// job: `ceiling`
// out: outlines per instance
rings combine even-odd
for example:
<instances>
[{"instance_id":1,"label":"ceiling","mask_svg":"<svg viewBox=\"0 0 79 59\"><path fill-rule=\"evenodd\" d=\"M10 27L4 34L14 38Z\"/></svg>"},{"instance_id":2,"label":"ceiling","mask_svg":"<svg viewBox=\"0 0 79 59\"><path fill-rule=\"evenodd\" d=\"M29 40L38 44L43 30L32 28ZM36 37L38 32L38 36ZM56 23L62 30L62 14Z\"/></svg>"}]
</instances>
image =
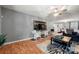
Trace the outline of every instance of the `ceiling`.
<instances>
[{"instance_id":1,"label":"ceiling","mask_svg":"<svg viewBox=\"0 0 79 59\"><path fill-rule=\"evenodd\" d=\"M20 12L25 13L30 15L37 16L42 18L46 18L48 15L49 17L50 7L56 7L58 5L4 5L1 7L3 7L14 10ZM67 13L69 12L70 13L78 12L79 10L79 6L77 5L66 5ZM52 9L52 11L53 11L53 10Z\"/></svg>"}]
</instances>

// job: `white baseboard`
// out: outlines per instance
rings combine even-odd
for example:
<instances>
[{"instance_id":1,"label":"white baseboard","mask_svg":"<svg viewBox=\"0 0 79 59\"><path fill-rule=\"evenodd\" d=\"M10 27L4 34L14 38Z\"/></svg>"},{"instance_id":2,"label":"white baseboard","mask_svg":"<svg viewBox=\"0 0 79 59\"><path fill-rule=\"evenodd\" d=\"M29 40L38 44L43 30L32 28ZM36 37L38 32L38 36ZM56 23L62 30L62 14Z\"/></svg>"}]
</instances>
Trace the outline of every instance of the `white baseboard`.
<instances>
[{"instance_id":1,"label":"white baseboard","mask_svg":"<svg viewBox=\"0 0 79 59\"><path fill-rule=\"evenodd\" d=\"M7 42L2 45L6 45L18 42L28 40L32 39L30 38L25 38L27 39L22 39L10 42Z\"/></svg>"}]
</instances>

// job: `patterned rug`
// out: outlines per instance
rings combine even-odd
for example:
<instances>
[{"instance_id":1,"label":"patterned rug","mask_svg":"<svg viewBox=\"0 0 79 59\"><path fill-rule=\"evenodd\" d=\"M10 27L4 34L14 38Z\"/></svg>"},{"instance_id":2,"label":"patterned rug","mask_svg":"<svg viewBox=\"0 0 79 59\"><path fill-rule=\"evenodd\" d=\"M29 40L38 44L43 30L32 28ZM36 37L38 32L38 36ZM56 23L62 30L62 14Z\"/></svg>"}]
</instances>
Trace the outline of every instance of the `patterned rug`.
<instances>
[{"instance_id":1,"label":"patterned rug","mask_svg":"<svg viewBox=\"0 0 79 59\"><path fill-rule=\"evenodd\" d=\"M37 44L37 47L45 53L47 54L48 52L47 47L50 43L50 40L45 40L45 41L39 44Z\"/></svg>"}]
</instances>

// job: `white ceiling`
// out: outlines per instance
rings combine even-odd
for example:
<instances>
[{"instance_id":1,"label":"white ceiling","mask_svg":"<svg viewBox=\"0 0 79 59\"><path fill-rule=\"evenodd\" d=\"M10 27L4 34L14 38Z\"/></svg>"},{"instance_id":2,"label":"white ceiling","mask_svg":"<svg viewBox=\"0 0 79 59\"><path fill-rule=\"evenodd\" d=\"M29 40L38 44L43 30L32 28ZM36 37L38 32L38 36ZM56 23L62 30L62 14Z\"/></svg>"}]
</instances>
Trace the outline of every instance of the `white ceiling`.
<instances>
[{"instance_id":1,"label":"white ceiling","mask_svg":"<svg viewBox=\"0 0 79 59\"><path fill-rule=\"evenodd\" d=\"M51 6L56 7L56 5L4 5L3 7L17 11L25 13L30 15L37 16L43 18L47 17L49 15L50 9ZM79 10L79 6L77 5L66 5L66 8L69 10L66 12L75 13L73 12L78 12Z\"/></svg>"}]
</instances>

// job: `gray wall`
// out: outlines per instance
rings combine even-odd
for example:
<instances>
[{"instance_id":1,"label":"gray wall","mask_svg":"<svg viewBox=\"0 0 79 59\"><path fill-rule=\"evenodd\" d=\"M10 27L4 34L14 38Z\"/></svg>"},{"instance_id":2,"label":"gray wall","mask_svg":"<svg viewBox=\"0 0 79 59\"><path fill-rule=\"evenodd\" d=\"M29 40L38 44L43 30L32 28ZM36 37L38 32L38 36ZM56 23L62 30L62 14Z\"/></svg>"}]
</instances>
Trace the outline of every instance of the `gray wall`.
<instances>
[{"instance_id":1,"label":"gray wall","mask_svg":"<svg viewBox=\"0 0 79 59\"><path fill-rule=\"evenodd\" d=\"M33 29L33 20L43 20L40 18L29 15L18 12L8 9L4 8L0 9L2 10L2 17L3 15L2 22L2 32L6 33L8 38L7 41L8 42L17 40L22 39L28 38L31 37L31 32Z\"/></svg>"},{"instance_id":2,"label":"gray wall","mask_svg":"<svg viewBox=\"0 0 79 59\"><path fill-rule=\"evenodd\" d=\"M1 32L1 6L0 8L0 34Z\"/></svg>"}]
</instances>

